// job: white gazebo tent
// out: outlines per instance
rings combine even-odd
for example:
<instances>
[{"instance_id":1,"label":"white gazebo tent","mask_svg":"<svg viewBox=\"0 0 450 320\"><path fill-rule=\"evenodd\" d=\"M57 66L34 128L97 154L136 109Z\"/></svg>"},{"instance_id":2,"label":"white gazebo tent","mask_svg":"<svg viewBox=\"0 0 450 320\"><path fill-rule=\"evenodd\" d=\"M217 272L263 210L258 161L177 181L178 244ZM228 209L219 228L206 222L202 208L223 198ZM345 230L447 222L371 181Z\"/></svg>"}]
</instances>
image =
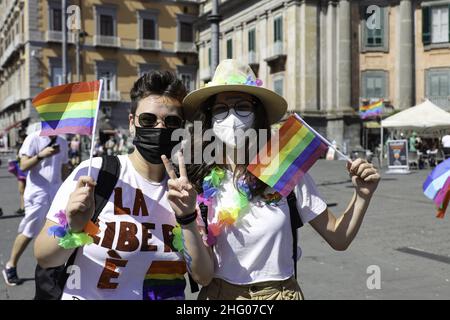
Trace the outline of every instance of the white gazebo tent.
<instances>
[{"instance_id":1,"label":"white gazebo tent","mask_svg":"<svg viewBox=\"0 0 450 320\"><path fill-rule=\"evenodd\" d=\"M406 131L415 131L421 135L430 135L442 137L445 133L450 131L450 113L437 106L427 99L423 103L407 109L391 116L382 121L382 128L388 128ZM383 132L382 137L383 139Z\"/></svg>"},{"instance_id":2,"label":"white gazebo tent","mask_svg":"<svg viewBox=\"0 0 450 320\"><path fill-rule=\"evenodd\" d=\"M424 102L416 106L407 109L391 116L382 121L382 128L392 128L406 130L413 130L419 133L428 133L446 131L450 129L450 113L440 108L427 99Z\"/></svg>"}]
</instances>

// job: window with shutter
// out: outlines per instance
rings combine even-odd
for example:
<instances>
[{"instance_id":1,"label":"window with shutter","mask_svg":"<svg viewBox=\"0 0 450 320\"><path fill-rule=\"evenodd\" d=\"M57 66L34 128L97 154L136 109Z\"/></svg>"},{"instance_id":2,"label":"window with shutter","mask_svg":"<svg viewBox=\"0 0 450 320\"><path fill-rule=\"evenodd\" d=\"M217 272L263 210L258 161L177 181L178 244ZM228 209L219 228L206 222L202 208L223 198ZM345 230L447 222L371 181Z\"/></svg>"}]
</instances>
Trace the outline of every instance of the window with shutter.
<instances>
[{"instance_id":1,"label":"window with shutter","mask_svg":"<svg viewBox=\"0 0 450 320\"><path fill-rule=\"evenodd\" d=\"M63 84L63 79L62 74L63 76L62 67L52 67L51 71L52 73L52 82L51 86L58 86Z\"/></svg>"},{"instance_id":2,"label":"window with shutter","mask_svg":"<svg viewBox=\"0 0 450 320\"><path fill-rule=\"evenodd\" d=\"M256 34L255 29L251 29L248 33L248 51L251 52L256 52Z\"/></svg>"},{"instance_id":3,"label":"window with shutter","mask_svg":"<svg viewBox=\"0 0 450 320\"><path fill-rule=\"evenodd\" d=\"M278 17L274 20L274 42L280 42L283 40L282 31L283 26L282 25L282 16Z\"/></svg>"},{"instance_id":4,"label":"window with shutter","mask_svg":"<svg viewBox=\"0 0 450 320\"><path fill-rule=\"evenodd\" d=\"M114 36L114 20L113 16L109 15L101 14L100 17L100 35L107 36Z\"/></svg>"},{"instance_id":5,"label":"window with shutter","mask_svg":"<svg viewBox=\"0 0 450 320\"><path fill-rule=\"evenodd\" d=\"M227 59L232 59L233 57L233 44L232 39L228 39L227 42Z\"/></svg>"},{"instance_id":6,"label":"window with shutter","mask_svg":"<svg viewBox=\"0 0 450 320\"><path fill-rule=\"evenodd\" d=\"M435 69L428 71L427 84L427 96L440 97L446 97L450 96L450 69Z\"/></svg>"},{"instance_id":7,"label":"window with shutter","mask_svg":"<svg viewBox=\"0 0 450 320\"><path fill-rule=\"evenodd\" d=\"M445 43L449 42L449 6L443 7L431 7L431 43Z\"/></svg>"},{"instance_id":8,"label":"window with shutter","mask_svg":"<svg viewBox=\"0 0 450 320\"><path fill-rule=\"evenodd\" d=\"M212 54L210 46L208 49L208 66L211 67L212 63Z\"/></svg>"},{"instance_id":9,"label":"window with shutter","mask_svg":"<svg viewBox=\"0 0 450 320\"><path fill-rule=\"evenodd\" d=\"M437 105L444 108L450 108L450 68L434 68L426 71L426 97L431 101Z\"/></svg>"},{"instance_id":10,"label":"window with shutter","mask_svg":"<svg viewBox=\"0 0 450 320\"><path fill-rule=\"evenodd\" d=\"M281 96L283 96L283 86L284 80L283 82L283 77L279 77L275 79L273 83L274 88L273 91Z\"/></svg>"},{"instance_id":11,"label":"window with shutter","mask_svg":"<svg viewBox=\"0 0 450 320\"><path fill-rule=\"evenodd\" d=\"M378 51L389 52L389 7L379 7L374 11L369 10L369 6L366 5L361 7L362 12L361 13L362 18L361 23L361 35L362 51Z\"/></svg>"},{"instance_id":12,"label":"window with shutter","mask_svg":"<svg viewBox=\"0 0 450 320\"><path fill-rule=\"evenodd\" d=\"M51 30L56 31L62 31L62 10L58 8L52 8L51 12L52 14L52 19Z\"/></svg>"},{"instance_id":13,"label":"window with shutter","mask_svg":"<svg viewBox=\"0 0 450 320\"><path fill-rule=\"evenodd\" d=\"M379 15L380 13L379 22L379 28L377 27L373 28L373 27L368 28L370 27L366 24L365 26L366 30L366 46L369 47L383 47L384 45L384 35L385 19L384 10L386 10L386 8L380 8Z\"/></svg>"},{"instance_id":14,"label":"window with shutter","mask_svg":"<svg viewBox=\"0 0 450 320\"><path fill-rule=\"evenodd\" d=\"M180 25L180 41L183 42L193 42L194 40L193 25L190 23L185 22L181 22Z\"/></svg>"},{"instance_id":15,"label":"window with shutter","mask_svg":"<svg viewBox=\"0 0 450 320\"><path fill-rule=\"evenodd\" d=\"M156 40L156 34L155 21L151 19L143 19L142 22L142 29L143 27L142 33L143 39L150 40Z\"/></svg>"},{"instance_id":16,"label":"window with shutter","mask_svg":"<svg viewBox=\"0 0 450 320\"><path fill-rule=\"evenodd\" d=\"M427 45L431 43L431 8L429 7L424 7L422 10L422 35L423 45Z\"/></svg>"},{"instance_id":17,"label":"window with shutter","mask_svg":"<svg viewBox=\"0 0 450 320\"><path fill-rule=\"evenodd\" d=\"M387 98L387 73L384 71L364 71L362 74L362 98L367 99L383 99Z\"/></svg>"}]
</instances>

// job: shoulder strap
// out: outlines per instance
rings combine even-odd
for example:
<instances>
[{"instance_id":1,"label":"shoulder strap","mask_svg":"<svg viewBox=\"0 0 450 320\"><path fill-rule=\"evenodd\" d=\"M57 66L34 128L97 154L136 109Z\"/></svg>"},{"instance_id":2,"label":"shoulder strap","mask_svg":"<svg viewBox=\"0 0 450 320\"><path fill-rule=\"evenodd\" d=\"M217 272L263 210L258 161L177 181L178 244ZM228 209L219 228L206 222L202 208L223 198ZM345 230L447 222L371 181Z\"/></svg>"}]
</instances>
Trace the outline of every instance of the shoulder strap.
<instances>
[{"instance_id":1,"label":"shoulder strap","mask_svg":"<svg viewBox=\"0 0 450 320\"><path fill-rule=\"evenodd\" d=\"M297 278L297 244L298 240L297 233L297 229L303 226L303 223L300 217L300 215L297 208L297 203L296 205L297 200L294 191L293 191L288 195L287 199L290 213L291 228L293 240L293 252L294 268L295 278Z\"/></svg>"},{"instance_id":2,"label":"shoulder strap","mask_svg":"<svg viewBox=\"0 0 450 320\"><path fill-rule=\"evenodd\" d=\"M97 220L98 216L101 212L107 203L116 185L120 175L120 171L121 167L120 162L117 156L102 156L102 164L97 180L97 185L95 188L95 212L91 220L94 222Z\"/></svg>"}]
</instances>

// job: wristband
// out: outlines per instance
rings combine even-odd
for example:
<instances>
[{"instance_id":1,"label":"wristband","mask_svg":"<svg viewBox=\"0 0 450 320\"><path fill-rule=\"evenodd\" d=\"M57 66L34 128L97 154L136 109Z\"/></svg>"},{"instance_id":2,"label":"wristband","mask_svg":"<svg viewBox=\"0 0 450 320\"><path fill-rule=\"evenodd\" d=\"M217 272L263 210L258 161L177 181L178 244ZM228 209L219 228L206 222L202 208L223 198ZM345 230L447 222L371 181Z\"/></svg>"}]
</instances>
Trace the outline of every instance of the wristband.
<instances>
[{"instance_id":1,"label":"wristband","mask_svg":"<svg viewBox=\"0 0 450 320\"><path fill-rule=\"evenodd\" d=\"M60 225L51 226L48 230L48 235L59 238L58 245L65 249L71 249L91 244L93 243L93 239L88 233L84 232L71 232L68 225L66 214L64 210L60 210L59 212L55 214L56 219L57 217Z\"/></svg>"},{"instance_id":2,"label":"wristband","mask_svg":"<svg viewBox=\"0 0 450 320\"><path fill-rule=\"evenodd\" d=\"M178 224L183 225L187 225L196 220L197 216L197 211L194 212L186 216L182 217L180 217L176 216L176 220Z\"/></svg>"},{"instance_id":3,"label":"wristband","mask_svg":"<svg viewBox=\"0 0 450 320\"><path fill-rule=\"evenodd\" d=\"M38 154L36 155L38 160L40 161L44 159L45 158L38 155L40 154Z\"/></svg>"}]
</instances>

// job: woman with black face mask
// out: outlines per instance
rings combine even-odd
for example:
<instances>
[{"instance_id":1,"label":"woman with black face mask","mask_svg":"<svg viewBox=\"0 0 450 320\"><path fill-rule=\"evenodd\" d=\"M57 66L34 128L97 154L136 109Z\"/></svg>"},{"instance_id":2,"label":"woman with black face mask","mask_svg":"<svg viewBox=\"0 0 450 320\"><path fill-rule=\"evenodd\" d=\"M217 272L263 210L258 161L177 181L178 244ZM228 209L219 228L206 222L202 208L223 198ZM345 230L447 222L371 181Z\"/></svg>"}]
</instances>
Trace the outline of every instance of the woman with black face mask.
<instances>
[{"instance_id":1,"label":"woman with black face mask","mask_svg":"<svg viewBox=\"0 0 450 320\"><path fill-rule=\"evenodd\" d=\"M187 270L199 284L206 285L211 281L213 266L209 250L204 244L197 227L196 191L187 180L183 156L179 156L179 178L168 160L172 155L172 150L179 141L172 141L172 133L184 126L182 101L186 94L186 88L171 72L152 72L143 76L135 83L130 95L132 103L129 119L130 132L135 148L132 154L118 156L120 163L120 176L108 203L101 212L97 221L99 231L94 238L94 244L79 246L74 263L80 270L79 286L71 286L69 280L63 291L62 299L89 299L146 300L183 299L185 286L184 274ZM98 175L102 159L94 157L92 178L86 177L88 162L83 162L61 186L48 214L46 224L35 244L35 254L41 267L46 268L58 266L66 262L74 250L61 248L56 238L48 235L49 229L58 225L61 214L65 214L70 232L77 234L84 231L94 212L94 188Z\"/></svg>"}]
</instances>

